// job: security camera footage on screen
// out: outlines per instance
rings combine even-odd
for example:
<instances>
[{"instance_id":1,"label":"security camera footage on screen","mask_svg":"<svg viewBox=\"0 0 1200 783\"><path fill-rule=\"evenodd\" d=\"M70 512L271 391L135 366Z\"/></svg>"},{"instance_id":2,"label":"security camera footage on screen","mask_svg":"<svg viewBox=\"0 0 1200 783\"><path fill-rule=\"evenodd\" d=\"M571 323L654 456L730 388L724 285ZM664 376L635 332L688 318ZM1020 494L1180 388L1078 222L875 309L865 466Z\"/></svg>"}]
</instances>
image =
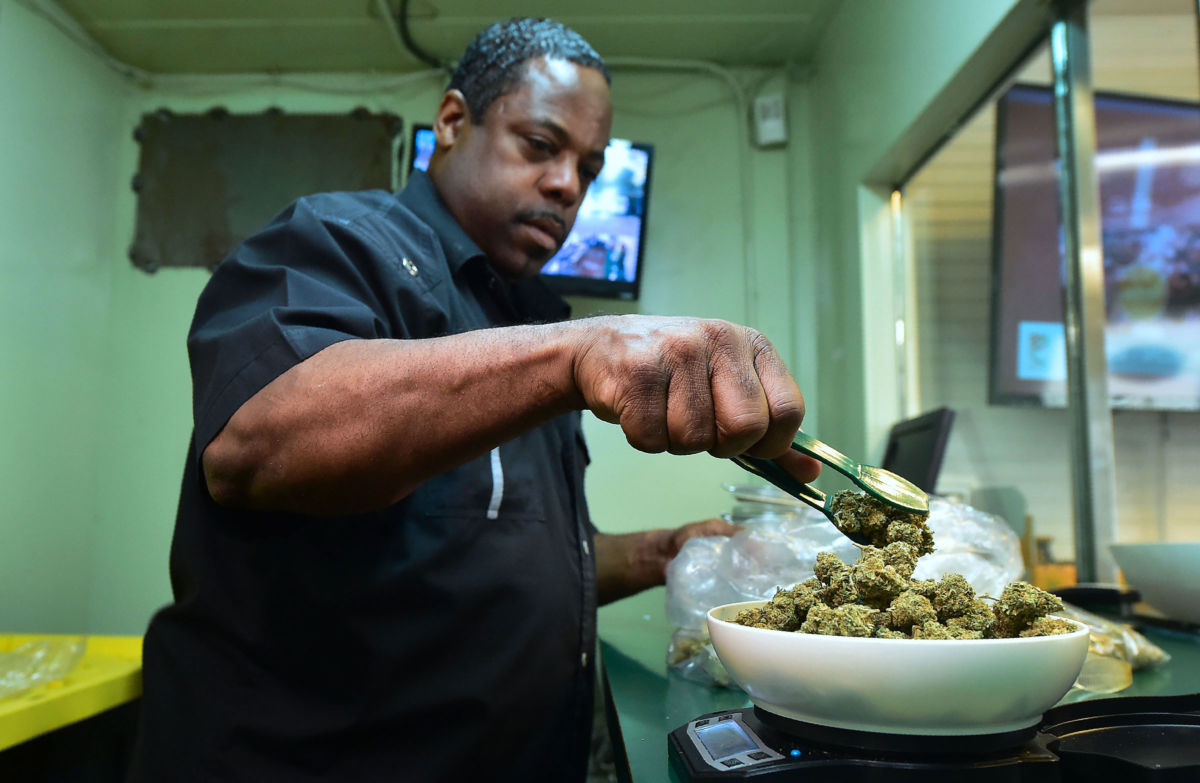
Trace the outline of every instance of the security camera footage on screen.
<instances>
[{"instance_id":1,"label":"security camera footage on screen","mask_svg":"<svg viewBox=\"0 0 1200 783\"><path fill-rule=\"evenodd\" d=\"M542 273L557 278L551 283L562 292L628 298L636 297L651 156L651 148L622 139L612 139L606 150L603 169L588 191L579 209L575 225L560 249L543 268ZM419 126L414 132L412 168L426 170L435 144L433 131Z\"/></svg>"},{"instance_id":2,"label":"security camera footage on screen","mask_svg":"<svg viewBox=\"0 0 1200 783\"><path fill-rule=\"evenodd\" d=\"M1200 105L1099 93L1095 100L1106 307L1106 347L1109 393L1114 407L1169 410L1200 409ZM1063 309L1064 256L1056 186L1054 115L1051 93L1047 88L1016 86L1000 100L997 123L996 248L992 397L995 402L1064 405L1066 372Z\"/></svg>"}]
</instances>

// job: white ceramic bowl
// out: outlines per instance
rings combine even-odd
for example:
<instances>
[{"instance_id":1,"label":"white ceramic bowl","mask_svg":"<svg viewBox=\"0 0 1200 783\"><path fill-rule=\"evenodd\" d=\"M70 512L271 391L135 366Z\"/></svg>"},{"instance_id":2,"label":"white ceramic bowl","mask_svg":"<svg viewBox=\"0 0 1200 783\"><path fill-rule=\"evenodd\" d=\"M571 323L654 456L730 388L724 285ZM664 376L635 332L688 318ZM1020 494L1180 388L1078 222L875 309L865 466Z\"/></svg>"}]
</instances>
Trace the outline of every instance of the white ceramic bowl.
<instances>
[{"instance_id":1,"label":"white ceramic bowl","mask_svg":"<svg viewBox=\"0 0 1200 783\"><path fill-rule=\"evenodd\" d=\"M1200 542L1157 542L1142 543L1112 544L1110 549L1127 582L1142 595L1142 599L1171 619L1200 624Z\"/></svg>"},{"instance_id":2,"label":"white ceramic bowl","mask_svg":"<svg viewBox=\"0 0 1200 783\"><path fill-rule=\"evenodd\" d=\"M992 640L944 640L853 638L786 632L743 626L729 621L741 610L764 605L764 600L724 605L708 611L708 625L715 651L729 673L759 707L783 717L834 728L894 734L955 735L998 734L1032 727L1071 687L1081 669L1087 653L1090 632L1084 627L1073 633L1042 637Z\"/></svg>"}]
</instances>

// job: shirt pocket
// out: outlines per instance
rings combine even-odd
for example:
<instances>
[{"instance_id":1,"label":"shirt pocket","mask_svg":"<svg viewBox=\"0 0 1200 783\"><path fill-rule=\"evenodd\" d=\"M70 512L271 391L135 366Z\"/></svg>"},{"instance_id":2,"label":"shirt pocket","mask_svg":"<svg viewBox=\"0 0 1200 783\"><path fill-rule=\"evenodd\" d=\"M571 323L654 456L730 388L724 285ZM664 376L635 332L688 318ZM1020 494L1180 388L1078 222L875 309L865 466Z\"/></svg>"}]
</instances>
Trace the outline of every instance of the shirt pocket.
<instances>
[{"instance_id":1,"label":"shirt pocket","mask_svg":"<svg viewBox=\"0 0 1200 783\"><path fill-rule=\"evenodd\" d=\"M548 484L556 483L554 478L545 475L546 463L537 459L522 443L524 437L502 445L486 454L427 481L409 498L409 512L418 516L472 518L490 520L544 520L546 516L545 492Z\"/></svg>"}]
</instances>

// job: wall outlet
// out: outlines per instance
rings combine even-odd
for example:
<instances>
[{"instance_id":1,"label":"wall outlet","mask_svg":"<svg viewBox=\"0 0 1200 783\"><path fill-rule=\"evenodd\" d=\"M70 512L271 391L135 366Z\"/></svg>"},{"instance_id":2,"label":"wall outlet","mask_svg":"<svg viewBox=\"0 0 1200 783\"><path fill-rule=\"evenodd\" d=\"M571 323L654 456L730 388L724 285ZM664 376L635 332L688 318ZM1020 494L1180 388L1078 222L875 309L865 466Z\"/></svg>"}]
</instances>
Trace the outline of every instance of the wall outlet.
<instances>
[{"instance_id":1,"label":"wall outlet","mask_svg":"<svg viewBox=\"0 0 1200 783\"><path fill-rule=\"evenodd\" d=\"M787 140L786 102L784 92L757 96L753 101L752 115L755 144L760 147L767 147L785 145Z\"/></svg>"}]
</instances>

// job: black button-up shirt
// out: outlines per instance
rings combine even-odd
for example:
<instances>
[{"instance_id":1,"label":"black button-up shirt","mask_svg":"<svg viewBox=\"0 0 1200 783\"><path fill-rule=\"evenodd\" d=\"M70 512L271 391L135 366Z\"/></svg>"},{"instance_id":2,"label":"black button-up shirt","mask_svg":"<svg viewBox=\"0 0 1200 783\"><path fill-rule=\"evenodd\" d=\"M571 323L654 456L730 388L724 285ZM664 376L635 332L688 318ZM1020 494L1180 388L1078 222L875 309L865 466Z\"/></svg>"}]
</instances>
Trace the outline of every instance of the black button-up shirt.
<instances>
[{"instance_id":1,"label":"black button-up shirt","mask_svg":"<svg viewBox=\"0 0 1200 783\"><path fill-rule=\"evenodd\" d=\"M584 776L591 722L596 595L591 526L582 494L586 455L578 414L558 418L426 483L398 504L378 512L331 518L249 512L217 506L206 492L200 461L202 451L240 405L282 372L335 342L352 339L433 337L486 327L566 318L566 305L538 279L509 285L496 276L486 259L441 203L429 178L418 171L404 191L325 194L300 199L222 262L199 299L188 342L194 385L194 425L171 552L171 577L175 601L154 616L145 638L143 719L133 778L138 781L310 781L463 780L476 774L514 780L578 780Z\"/></svg>"}]
</instances>

